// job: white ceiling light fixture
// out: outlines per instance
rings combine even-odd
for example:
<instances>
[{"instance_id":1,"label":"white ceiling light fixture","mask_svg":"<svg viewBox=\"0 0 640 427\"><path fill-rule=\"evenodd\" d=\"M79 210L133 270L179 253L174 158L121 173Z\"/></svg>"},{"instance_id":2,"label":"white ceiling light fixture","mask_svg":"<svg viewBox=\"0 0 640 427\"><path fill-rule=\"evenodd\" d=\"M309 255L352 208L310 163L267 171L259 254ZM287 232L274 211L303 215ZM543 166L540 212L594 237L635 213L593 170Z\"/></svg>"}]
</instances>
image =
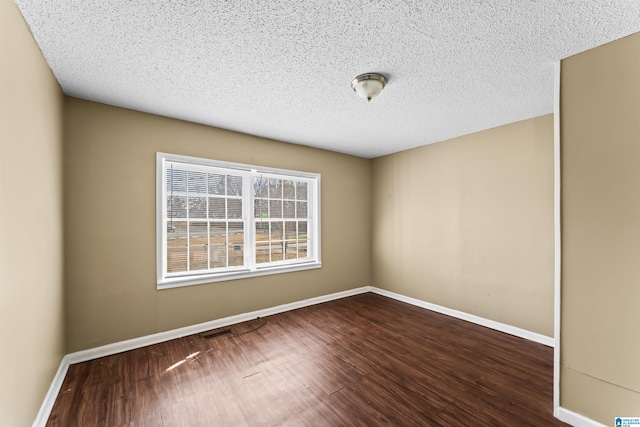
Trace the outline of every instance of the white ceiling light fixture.
<instances>
[{"instance_id":1,"label":"white ceiling light fixture","mask_svg":"<svg viewBox=\"0 0 640 427\"><path fill-rule=\"evenodd\" d=\"M380 94L380 93L384 88L387 82L387 78L381 74L375 73L366 73L358 76L351 82L351 86L356 93L361 97L366 99L369 101Z\"/></svg>"}]
</instances>

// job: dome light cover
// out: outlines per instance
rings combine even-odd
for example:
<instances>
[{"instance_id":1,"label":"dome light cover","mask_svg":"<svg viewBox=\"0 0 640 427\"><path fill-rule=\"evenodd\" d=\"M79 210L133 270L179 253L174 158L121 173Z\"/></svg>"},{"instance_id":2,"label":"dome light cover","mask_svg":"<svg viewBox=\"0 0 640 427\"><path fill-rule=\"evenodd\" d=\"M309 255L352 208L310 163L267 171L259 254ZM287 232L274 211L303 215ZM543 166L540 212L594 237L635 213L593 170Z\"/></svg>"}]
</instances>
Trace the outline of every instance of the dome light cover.
<instances>
[{"instance_id":1,"label":"dome light cover","mask_svg":"<svg viewBox=\"0 0 640 427\"><path fill-rule=\"evenodd\" d=\"M384 88L387 82L386 77L380 74L374 73L366 73L358 76L350 83L354 91L361 97L369 101L379 95Z\"/></svg>"}]
</instances>

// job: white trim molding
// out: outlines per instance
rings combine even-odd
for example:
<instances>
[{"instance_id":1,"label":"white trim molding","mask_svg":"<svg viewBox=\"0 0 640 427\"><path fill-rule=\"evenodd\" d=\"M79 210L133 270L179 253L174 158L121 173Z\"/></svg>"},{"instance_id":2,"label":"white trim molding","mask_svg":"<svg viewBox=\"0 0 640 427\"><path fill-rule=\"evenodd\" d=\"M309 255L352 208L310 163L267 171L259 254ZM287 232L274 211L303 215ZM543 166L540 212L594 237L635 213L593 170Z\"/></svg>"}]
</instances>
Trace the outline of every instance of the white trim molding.
<instances>
[{"instance_id":1,"label":"white trim molding","mask_svg":"<svg viewBox=\"0 0 640 427\"><path fill-rule=\"evenodd\" d=\"M564 408L560 407L559 406L558 411L557 418L564 422L569 424L575 427L607 427L607 426L598 422L587 417Z\"/></svg>"},{"instance_id":2,"label":"white trim molding","mask_svg":"<svg viewBox=\"0 0 640 427\"><path fill-rule=\"evenodd\" d=\"M69 367L67 356L64 356L54 377L36 417L33 423L33 427L45 426L65 378Z\"/></svg>"},{"instance_id":3,"label":"white trim molding","mask_svg":"<svg viewBox=\"0 0 640 427\"><path fill-rule=\"evenodd\" d=\"M554 70L555 74L554 89L554 339L555 341L554 348L553 412L555 417L559 417L560 399L560 370L561 360L560 356L561 346L560 340L561 334L561 158L560 105L561 61L556 61Z\"/></svg>"},{"instance_id":4,"label":"white trim molding","mask_svg":"<svg viewBox=\"0 0 640 427\"><path fill-rule=\"evenodd\" d=\"M371 292L391 298L403 302L466 321L493 329L502 332L532 341L551 347L554 347L554 339L550 337L513 326L502 323L438 305L374 287L371 287Z\"/></svg>"}]
</instances>

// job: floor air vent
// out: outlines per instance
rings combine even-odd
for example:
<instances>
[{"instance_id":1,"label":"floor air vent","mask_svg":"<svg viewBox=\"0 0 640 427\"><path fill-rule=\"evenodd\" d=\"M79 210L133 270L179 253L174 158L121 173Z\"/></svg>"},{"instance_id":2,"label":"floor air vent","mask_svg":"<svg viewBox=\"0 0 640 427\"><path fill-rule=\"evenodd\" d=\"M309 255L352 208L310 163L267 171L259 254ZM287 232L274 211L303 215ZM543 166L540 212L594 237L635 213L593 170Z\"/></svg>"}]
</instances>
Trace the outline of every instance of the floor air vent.
<instances>
[{"instance_id":1,"label":"floor air vent","mask_svg":"<svg viewBox=\"0 0 640 427\"><path fill-rule=\"evenodd\" d=\"M201 337L205 339L211 339L220 336L230 334L232 333L231 329L225 329L223 330L207 332L200 334Z\"/></svg>"}]
</instances>

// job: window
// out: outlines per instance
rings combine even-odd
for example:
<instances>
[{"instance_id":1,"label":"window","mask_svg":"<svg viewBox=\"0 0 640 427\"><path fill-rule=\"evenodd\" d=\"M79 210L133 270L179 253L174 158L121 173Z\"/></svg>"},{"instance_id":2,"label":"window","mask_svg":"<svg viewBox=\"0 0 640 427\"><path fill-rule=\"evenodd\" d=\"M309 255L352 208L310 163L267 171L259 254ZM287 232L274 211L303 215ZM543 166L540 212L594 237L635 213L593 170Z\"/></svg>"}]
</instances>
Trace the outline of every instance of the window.
<instances>
[{"instance_id":1,"label":"window","mask_svg":"<svg viewBox=\"0 0 640 427\"><path fill-rule=\"evenodd\" d=\"M158 288L165 288L300 270L320 267L320 176L316 174L216 161L162 153L157 153L157 244Z\"/></svg>"}]
</instances>

